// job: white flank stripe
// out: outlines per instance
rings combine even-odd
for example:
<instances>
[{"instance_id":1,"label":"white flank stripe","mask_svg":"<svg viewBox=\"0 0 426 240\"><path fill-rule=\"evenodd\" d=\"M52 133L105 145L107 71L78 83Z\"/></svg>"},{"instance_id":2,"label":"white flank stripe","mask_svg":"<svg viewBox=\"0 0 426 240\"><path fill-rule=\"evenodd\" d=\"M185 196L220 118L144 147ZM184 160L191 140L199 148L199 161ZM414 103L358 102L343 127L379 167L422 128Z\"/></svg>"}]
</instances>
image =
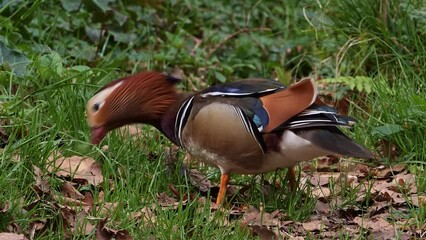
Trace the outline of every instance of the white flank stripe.
<instances>
[{"instance_id":1,"label":"white flank stripe","mask_svg":"<svg viewBox=\"0 0 426 240\"><path fill-rule=\"evenodd\" d=\"M193 100L194 96L187 100L183 103L178 111L177 118L175 124L175 131L177 134L177 136L176 137L181 146L183 146L183 144L181 140L183 127L185 117L187 113L188 109L191 104L191 103Z\"/></svg>"}]
</instances>

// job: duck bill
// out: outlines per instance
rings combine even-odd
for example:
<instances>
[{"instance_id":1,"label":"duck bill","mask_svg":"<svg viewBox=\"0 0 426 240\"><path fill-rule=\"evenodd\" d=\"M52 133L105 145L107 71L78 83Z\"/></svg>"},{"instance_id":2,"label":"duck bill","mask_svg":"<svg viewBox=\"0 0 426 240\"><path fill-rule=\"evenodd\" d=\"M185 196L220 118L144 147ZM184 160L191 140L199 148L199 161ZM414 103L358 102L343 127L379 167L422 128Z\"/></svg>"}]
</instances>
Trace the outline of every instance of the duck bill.
<instances>
[{"instance_id":1,"label":"duck bill","mask_svg":"<svg viewBox=\"0 0 426 240\"><path fill-rule=\"evenodd\" d=\"M95 128L91 128L91 143L94 144L99 144L103 139L106 135L107 134L107 130L103 127L99 127Z\"/></svg>"}]
</instances>

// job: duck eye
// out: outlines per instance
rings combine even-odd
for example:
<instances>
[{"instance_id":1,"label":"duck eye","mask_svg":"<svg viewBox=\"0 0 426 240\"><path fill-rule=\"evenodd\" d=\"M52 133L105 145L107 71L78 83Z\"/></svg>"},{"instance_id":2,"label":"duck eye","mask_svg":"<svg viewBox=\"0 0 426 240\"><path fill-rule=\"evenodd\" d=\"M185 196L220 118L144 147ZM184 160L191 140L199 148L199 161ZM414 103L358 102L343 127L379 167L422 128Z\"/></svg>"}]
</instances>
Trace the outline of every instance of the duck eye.
<instances>
[{"instance_id":1,"label":"duck eye","mask_svg":"<svg viewBox=\"0 0 426 240\"><path fill-rule=\"evenodd\" d=\"M100 106L100 104L99 103L95 103L92 108L94 112L97 112L99 110Z\"/></svg>"}]
</instances>

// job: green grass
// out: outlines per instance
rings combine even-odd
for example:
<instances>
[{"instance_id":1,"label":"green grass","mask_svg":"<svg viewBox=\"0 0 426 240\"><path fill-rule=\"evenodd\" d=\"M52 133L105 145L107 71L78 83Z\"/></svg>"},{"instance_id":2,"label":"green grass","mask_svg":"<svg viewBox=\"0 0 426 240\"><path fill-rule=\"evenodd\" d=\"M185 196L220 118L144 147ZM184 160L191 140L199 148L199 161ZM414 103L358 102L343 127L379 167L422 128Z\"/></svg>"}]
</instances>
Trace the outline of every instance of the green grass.
<instances>
[{"instance_id":1,"label":"green grass","mask_svg":"<svg viewBox=\"0 0 426 240\"><path fill-rule=\"evenodd\" d=\"M157 194L164 192L173 197L168 185L172 183L182 194L195 193L197 198L201 197L181 171L182 162L171 168L164 167L165 148L172 144L152 128L144 127L143 135L136 140L125 138L114 132L102 143L110 146L107 152L89 144L89 130L85 118L85 103L99 87L116 78L142 70L152 69L169 71L176 67L184 71L187 79L178 87L184 90L200 89L211 84L252 76L272 77L275 73L285 82L305 76L324 78L338 78L342 76L363 76L371 80L371 93L353 91L351 95L351 114L359 119L359 125L349 134L359 142L377 151L377 142L386 139L396 145L399 155L392 163L384 157L378 160L384 164L405 163L416 176L418 193L426 191L426 178L423 173L426 161L426 88L426 21L423 16L426 6L422 1L370 1L366 0L334 1L247 1L243 3L232 3L205 1L166 1L162 4L141 4L137 1L3 1L0 8L0 126L8 135L7 141L0 140L0 208L7 203L12 207L4 213L0 213L0 232L4 231L12 220L28 232L35 220L63 221L57 208L53 208L49 197L44 197L30 210L22 209L39 199L34 188L33 165L42 169L54 192L59 194L63 180L47 174L47 158L56 150L67 156L90 156L101 162L105 182L102 186L79 190L91 191L96 200L103 190L105 201L118 203L118 207L107 214L112 228L129 230L134 239L146 239L151 236L161 239L243 239L254 238L248 229L236 223L224 224L229 212L216 211L212 215L208 201L204 204L194 201L178 205L175 210L158 207ZM242 203L264 208L268 213L280 208L287 218L297 222L307 220L314 212L316 199L311 196L309 186L292 193L286 184L284 171L257 176L233 176L231 180L234 185L252 185ZM130 219L131 214L157 203L155 223ZM414 219L417 229L426 224L426 206L399 213ZM341 193L332 193L343 199L341 205L333 206L335 210L356 205L357 188ZM54 239L66 231L60 224L53 224L50 230L37 234L37 239ZM282 188L272 189L268 195L262 194L262 179L282 183ZM199 167L208 178L217 183L219 179L218 170L205 167ZM107 216L94 209L85 220L94 224ZM247 29L225 41L223 40L242 29ZM341 232L341 238L350 238L350 233ZM201 45L197 45L193 38L202 39ZM379 127L385 127L387 131L378 133ZM99 29L107 30L101 37ZM12 160L19 155L19 161ZM180 161L184 154L179 154Z\"/></svg>"}]
</instances>

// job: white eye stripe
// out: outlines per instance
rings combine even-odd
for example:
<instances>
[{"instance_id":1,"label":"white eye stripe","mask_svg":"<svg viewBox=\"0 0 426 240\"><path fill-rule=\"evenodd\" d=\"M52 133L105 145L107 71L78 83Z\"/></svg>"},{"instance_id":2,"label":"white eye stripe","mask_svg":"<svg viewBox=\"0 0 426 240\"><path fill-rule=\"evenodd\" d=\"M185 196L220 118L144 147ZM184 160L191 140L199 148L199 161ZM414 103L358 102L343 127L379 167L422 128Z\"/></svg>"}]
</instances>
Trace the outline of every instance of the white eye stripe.
<instances>
[{"instance_id":1,"label":"white eye stripe","mask_svg":"<svg viewBox=\"0 0 426 240\"><path fill-rule=\"evenodd\" d=\"M97 111L99 111L99 109L101 109L105 102L104 100L103 102L97 103L96 102L93 106L93 110L96 114ZM98 105L97 109L94 109L96 104L97 105Z\"/></svg>"},{"instance_id":2,"label":"white eye stripe","mask_svg":"<svg viewBox=\"0 0 426 240\"><path fill-rule=\"evenodd\" d=\"M121 81L114 85L99 92L90 99L89 102L88 107L90 107L92 112L95 113L100 109L102 108L105 102L105 100L114 90L120 86L123 82ZM94 108L95 104L98 104L98 108L96 111Z\"/></svg>"}]
</instances>

